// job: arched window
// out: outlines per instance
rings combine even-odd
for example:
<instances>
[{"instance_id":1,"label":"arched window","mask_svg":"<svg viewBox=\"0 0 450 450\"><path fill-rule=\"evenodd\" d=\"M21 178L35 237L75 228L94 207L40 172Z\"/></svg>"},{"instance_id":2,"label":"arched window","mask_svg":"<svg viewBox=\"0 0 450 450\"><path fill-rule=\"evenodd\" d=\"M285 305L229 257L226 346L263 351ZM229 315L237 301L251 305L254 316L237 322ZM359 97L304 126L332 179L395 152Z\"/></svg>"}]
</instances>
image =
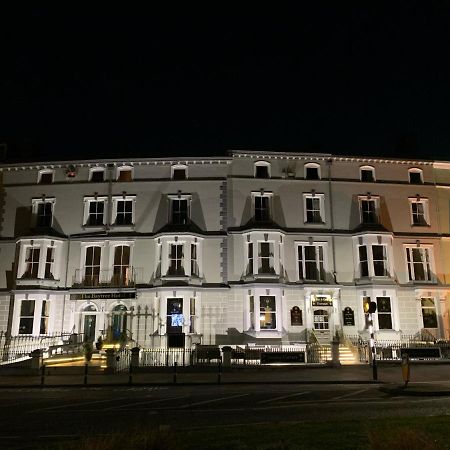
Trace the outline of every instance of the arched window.
<instances>
[{"instance_id":1,"label":"arched window","mask_svg":"<svg viewBox=\"0 0 450 450\"><path fill-rule=\"evenodd\" d=\"M54 179L54 170L50 169L44 169L39 171L38 176L38 184L49 184L53 183Z\"/></svg>"},{"instance_id":2,"label":"arched window","mask_svg":"<svg viewBox=\"0 0 450 450\"><path fill-rule=\"evenodd\" d=\"M254 164L254 177L257 178L268 178L272 177L270 172L271 166L269 162L265 161L259 161Z\"/></svg>"},{"instance_id":3,"label":"arched window","mask_svg":"<svg viewBox=\"0 0 450 450\"><path fill-rule=\"evenodd\" d=\"M370 166L361 166L360 169L360 180L363 182L375 182L376 178L375 177L375 171L374 167Z\"/></svg>"},{"instance_id":4,"label":"arched window","mask_svg":"<svg viewBox=\"0 0 450 450\"><path fill-rule=\"evenodd\" d=\"M306 163L304 167L304 175L305 179L312 180L318 180L321 178L320 169L320 165L316 163Z\"/></svg>"},{"instance_id":5,"label":"arched window","mask_svg":"<svg viewBox=\"0 0 450 450\"><path fill-rule=\"evenodd\" d=\"M409 182L412 184L423 184L423 172L421 169L417 168L412 168L408 170L409 174Z\"/></svg>"}]
</instances>

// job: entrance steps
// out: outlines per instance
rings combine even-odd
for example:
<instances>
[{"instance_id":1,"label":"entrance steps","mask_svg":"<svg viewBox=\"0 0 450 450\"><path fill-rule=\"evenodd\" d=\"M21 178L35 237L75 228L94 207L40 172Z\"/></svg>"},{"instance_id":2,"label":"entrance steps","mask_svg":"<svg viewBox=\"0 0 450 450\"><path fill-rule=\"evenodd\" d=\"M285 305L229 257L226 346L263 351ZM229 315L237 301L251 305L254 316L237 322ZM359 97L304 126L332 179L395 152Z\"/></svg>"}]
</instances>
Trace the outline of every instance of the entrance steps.
<instances>
[{"instance_id":1,"label":"entrance steps","mask_svg":"<svg viewBox=\"0 0 450 450\"><path fill-rule=\"evenodd\" d=\"M350 347L344 344L339 344L339 360L341 365L350 365L359 363L356 358ZM321 352L321 357L322 361L332 361L331 344L321 344L322 349Z\"/></svg>"},{"instance_id":2,"label":"entrance steps","mask_svg":"<svg viewBox=\"0 0 450 450\"><path fill-rule=\"evenodd\" d=\"M69 367L84 366L86 363L84 355L79 354L77 355L60 355L45 359L43 361L46 367ZM98 352L97 352L92 355L93 356L88 366L106 367L106 355Z\"/></svg>"}]
</instances>

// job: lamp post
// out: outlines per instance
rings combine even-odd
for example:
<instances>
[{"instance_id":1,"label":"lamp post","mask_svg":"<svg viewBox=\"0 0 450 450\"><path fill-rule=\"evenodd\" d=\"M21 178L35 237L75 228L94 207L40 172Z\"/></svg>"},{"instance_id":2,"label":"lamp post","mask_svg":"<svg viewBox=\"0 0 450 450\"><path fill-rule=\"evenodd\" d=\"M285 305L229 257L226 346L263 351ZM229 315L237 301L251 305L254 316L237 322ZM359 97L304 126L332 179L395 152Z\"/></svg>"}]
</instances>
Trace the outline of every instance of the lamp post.
<instances>
[{"instance_id":1,"label":"lamp post","mask_svg":"<svg viewBox=\"0 0 450 450\"><path fill-rule=\"evenodd\" d=\"M372 358L372 362L373 380L377 381L378 377L377 371L376 354L375 341L374 337L373 320L373 315L376 311L377 307L376 303L368 298L364 300L364 311L368 314L369 318L369 334L370 332L369 345L370 349Z\"/></svg>"}]
</instances>

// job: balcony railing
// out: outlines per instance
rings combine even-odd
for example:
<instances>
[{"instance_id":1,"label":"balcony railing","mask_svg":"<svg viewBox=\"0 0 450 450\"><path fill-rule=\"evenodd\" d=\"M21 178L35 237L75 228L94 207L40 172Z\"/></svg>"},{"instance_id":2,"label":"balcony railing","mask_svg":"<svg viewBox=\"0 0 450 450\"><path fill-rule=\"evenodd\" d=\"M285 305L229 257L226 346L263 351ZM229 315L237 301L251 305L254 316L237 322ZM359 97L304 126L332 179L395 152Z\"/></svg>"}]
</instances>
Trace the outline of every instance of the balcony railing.
<instances>
[{"instance_id":1,"label":"balcony railing","mask_svg":"<svg viewBox=\"0 0 450 450\"><path fill-rule=\"evenodd\" d=\"M77 269L73 281L73 286L88 287L133 287L138 283L141 278L142 268L128 267L122 267L119 269L108 269L95 271L94 273L85 269Z\"/></svg>"}]
</instances>

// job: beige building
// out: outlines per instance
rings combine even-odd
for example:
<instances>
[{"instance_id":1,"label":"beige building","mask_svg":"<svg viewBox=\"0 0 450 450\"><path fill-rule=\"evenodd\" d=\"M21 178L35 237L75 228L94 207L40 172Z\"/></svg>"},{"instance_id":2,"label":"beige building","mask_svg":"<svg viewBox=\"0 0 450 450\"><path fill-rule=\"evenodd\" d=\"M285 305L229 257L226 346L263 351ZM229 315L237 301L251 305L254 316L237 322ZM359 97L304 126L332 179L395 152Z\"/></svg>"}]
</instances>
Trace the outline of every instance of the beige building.
<instances>
[{"instance_id":1,"label":"beige building","mask_svg":"<svg viewBox=\"0 0 450 450\"><path fill-rule=\"evenodd\" d=\"M367 330L363 304L369 298L378 304L374 320L377 339L396 340L426 332L440 339L449 339L450 247L450 163L310 154L233 151L229 157L83 161L1 165L3 179L0 290L0 329L15 335L45 336L63 333L81 333L90 341L102 336L111 339L127 339L145 347L188 346L200 342L204 344L285 343L304 342L314 337L329 342L336 333L366 337Z\"/></svg>"}]
</instances>

